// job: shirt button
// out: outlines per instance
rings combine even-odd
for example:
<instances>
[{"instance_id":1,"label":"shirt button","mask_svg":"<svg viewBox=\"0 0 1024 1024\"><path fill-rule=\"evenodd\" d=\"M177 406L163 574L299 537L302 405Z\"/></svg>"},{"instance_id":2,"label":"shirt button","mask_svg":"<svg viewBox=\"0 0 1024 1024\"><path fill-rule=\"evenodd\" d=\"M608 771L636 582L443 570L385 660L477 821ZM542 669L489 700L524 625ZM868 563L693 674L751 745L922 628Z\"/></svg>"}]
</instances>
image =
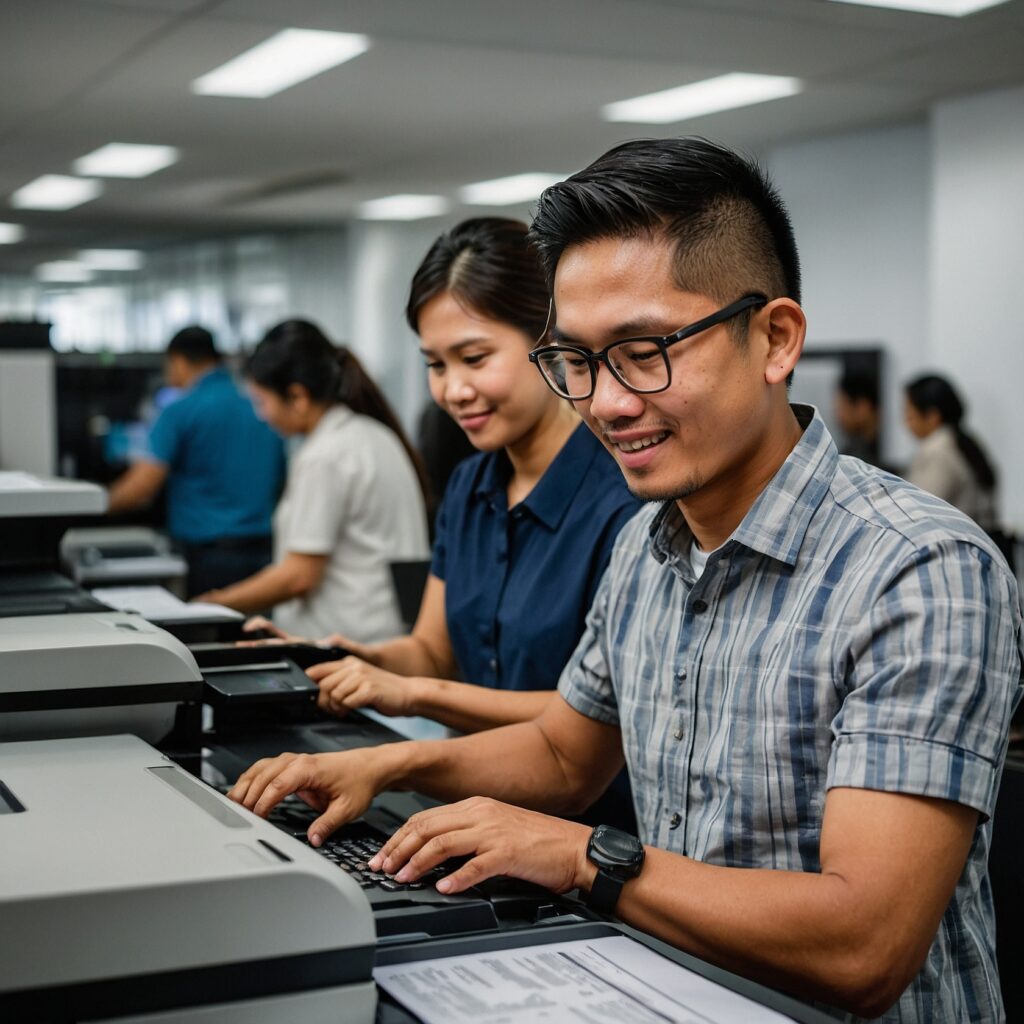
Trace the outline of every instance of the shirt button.
<instances>
[{"instance_id":1,"label":"shirt button","mask_svg":"<svg viewBox=\"0 0 1024 1024\"><path fill-rule=\"evenodd\" d=\"M498 660L495 658L491 658L489 664L490 670L493 672L497 672L498 668Z\"/></svg>"},{"instance_id":2,"label":"shirt button","mask_svg":"<svg viewBox=\"0 0 1024 1024\"><path fill-rule=\"evenodd\" d=\"M686 681L688 674L686 669L681 669L677 674L677 678L681 681Z\"/></svg>"},{"instance_id":3,"label":"shirt button","mask_svg":"<svg viewBox=\"0 0 1024 1024\"><path fill-rule=\"evenodd\" d=\"M684 729L680 728L673 733L674 738L677 740L682 740L685 735Z\"/></svg>"},{"instance_id":4,"label":"shirt button","mask_svg":"<svg viewBox=\"0 0 1024 1024\"><path fill-rule=\"evenodd\" d=\"M682 820L681 815L676 811L671 817L669 823L669 828L674 830L680 826Z\"/></svg>"},{"instance_id":5,"label":"shirt button","mask_svg":"<svg viewBox=\"0 0 1024 1024\"><path fill-rule=\"evenodd\" d=\"M693 611L697 614L703 613L707 610L708 606L707 602L701 599L697 599L693 604Z\"/></svg>"}]
</instances>

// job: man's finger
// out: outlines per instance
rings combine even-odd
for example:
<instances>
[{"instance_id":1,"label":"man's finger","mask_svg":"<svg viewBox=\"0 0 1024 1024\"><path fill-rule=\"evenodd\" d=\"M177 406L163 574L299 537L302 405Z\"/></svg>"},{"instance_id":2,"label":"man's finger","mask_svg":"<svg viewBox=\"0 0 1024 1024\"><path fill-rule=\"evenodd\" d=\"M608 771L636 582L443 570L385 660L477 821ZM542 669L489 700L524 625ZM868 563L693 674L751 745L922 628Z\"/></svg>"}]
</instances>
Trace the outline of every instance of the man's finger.
<instances>
[{"instance_id":1,"label":"man's finger","mask_svg":"<svg viewBox=\"0 0 1024 1024\"><path fill-rule=\"evenodd\" d=\"M307 832L307 836L312 846L320 847L331 834L354 817L347 803L344 799L339 798L332 802L324 813L311 824Z\"/></svg>"},{"instance_id":2,"label":"man's finger","mask_svg":"<svg viewBox=\"0 0 1024 1024\"><path fill-rule=\"evenodd\" d=\"M297 757L278 774L267 780L261 793L252 809L259 816L266 817L272 809L286 797L299 790L315 788L315 772L311 758Z\"/></svg>"},{"instance_id":3,"label":"man's finger","mask_svg":"<svg viewBox=\"0 0 1024 1024\"><path fill-rule=\"evenodd\" d=\"M496 851L488 851L468 861L457 870L439 880L436 886L438 891L448 894L461 892L486 880L504 873L503 855Z\"/></svg>"},{"instance_id":4,"label":"man's finger","mask_svg":"<svg viewBox=\"0 0 1024 1024\"><path fill-rule=\"evenodd\" d=\"M408 861L396 875L396 880L403 883L414 881L428 871L453 857L458 857L476 853L481 837L477 831L470 829L462 829L455 831L446 831L427 841Z\"/></svg>"}]
</instances>

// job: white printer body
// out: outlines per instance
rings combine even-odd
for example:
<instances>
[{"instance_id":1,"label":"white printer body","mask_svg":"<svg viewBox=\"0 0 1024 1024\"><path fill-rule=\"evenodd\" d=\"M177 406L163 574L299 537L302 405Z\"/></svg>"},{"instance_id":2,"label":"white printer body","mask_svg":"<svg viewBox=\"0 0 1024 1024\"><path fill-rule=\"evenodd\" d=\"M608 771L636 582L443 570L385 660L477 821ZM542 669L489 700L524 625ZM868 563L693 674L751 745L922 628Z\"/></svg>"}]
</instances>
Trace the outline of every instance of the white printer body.
<instances>
[{"instance_id":1,"label":"white printer body","mask_svg":"<svg viewBox=\"0 0 1024 1024\"><path fill-rule=\"evenodd\" d=\"M114 612L85 613L0 618L0 740L48 738L130 732L152 742L157 743L173 728L177 709L183 701L199 702L202 694L202 676L189 649L173 636L136 615Z\"/></svg>"},{"instance_id":2,"label":"white printer body","mask_svg":"<svg viewBox=\"0 0 1024 1024\"><path fill-rule=\"evenodd\" d=\"M93 1021L159 1024L331 1024L373 1021L377 1001L372 976L376 932L369 904L358 884L318 853L224 798L134 736L109 736L0 745L0 1019L14 1021Z\"/></svg>"}]
</instances>

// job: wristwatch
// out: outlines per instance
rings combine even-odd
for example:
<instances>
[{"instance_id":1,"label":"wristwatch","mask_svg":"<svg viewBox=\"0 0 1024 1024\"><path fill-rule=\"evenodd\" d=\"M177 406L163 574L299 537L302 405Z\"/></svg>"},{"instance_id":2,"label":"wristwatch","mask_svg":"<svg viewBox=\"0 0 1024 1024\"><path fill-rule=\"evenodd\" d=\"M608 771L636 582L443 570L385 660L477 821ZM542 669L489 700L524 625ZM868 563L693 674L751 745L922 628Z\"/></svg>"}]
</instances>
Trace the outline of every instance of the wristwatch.
<instances>
[{"instance_id":1,"label":"wristwatch","mask_svg":"<svg viewBox=\"0 0 1024 1024\"><path fill-rule=\"evenodd\" d=\"M608 825L599 825L592 832L587 849L587 858L598 867L598 871L586 901L589 908L604 914L610 914L614 908L625 883L639 874L645 858L645 849L638 838Z\"/></svg>"}]
</instances>

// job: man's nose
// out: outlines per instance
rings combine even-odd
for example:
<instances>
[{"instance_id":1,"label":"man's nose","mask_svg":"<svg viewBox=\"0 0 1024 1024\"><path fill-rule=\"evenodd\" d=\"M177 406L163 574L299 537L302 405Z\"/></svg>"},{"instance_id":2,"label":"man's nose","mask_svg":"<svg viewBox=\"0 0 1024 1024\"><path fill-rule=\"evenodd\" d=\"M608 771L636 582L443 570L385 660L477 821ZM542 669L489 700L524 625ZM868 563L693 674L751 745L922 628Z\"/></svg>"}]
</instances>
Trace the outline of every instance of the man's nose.
<instances>
[{"instance_id":1,"label":"man's nose","mask_svg":"<svg viewBox=\"0 0 1024 1024\"><path fill-rule=\"evenodd\" d=\"M641 415L644 409L644 399L627 388L615 378L606 365L600 364L597 369L593 395L590 400L590 415L603 422L609 423L621 418L633 418Z\"/></svg>"}]
</instances>

